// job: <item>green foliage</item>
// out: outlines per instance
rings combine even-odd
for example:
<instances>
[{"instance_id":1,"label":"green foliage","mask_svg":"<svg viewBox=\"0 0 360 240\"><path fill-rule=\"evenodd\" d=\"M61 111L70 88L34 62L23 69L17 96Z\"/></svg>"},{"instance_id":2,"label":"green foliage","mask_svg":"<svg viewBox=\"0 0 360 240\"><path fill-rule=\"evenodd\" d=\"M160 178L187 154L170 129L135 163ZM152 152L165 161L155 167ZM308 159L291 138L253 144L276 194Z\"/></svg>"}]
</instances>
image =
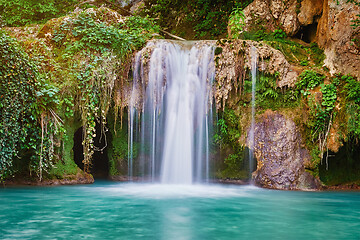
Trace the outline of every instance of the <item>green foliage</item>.
<instances>
[{"instance_id":1,"label":"green foliage","mask_svg":"<svg viewBox=\"0 0 360 240\"><path fill-rule=\"evenodd\" d=\"M270 109L275 110L283 108L294 108L299 105L299 100L297 92L293 89L281 89L277 87L277 81L279 77L279 72L274 75L266 74L259 74L256 84L256 105L258 109ZM250 94L252 86L251 80L244 80L244 92Z\"/></svg>"},{"instance_id":2,"label":"green foliage","mask_svg":"<svg viewBox=\"0 0 360 240\"><path fill-rule=\"evenodd\" d=\"M107 117L108 119L108 124L112 139L109 143L108 149L109 163L109 175L112 176L126 175L128 171L128 156L129 152L128 141L128 129L126 123L122 125L121 124L117 124L115 120L114 111L110 111ZM139 145L134 142L132 155L134 160L137 158L139 150ZM127 116L124 116L124 119L127 119Z\"/></svg>"},{"instance_id":3,"label":"green foliage","mask_svg":"<svg viewBox=\"0 0 360 240\"><path fill-rule=\"evenodd\" d=\"M309 61L307 60L302 60L300 63L301 66L308 66L309 65Z\"/></svg>"},{"instance_id":4,"label":"green foliage","mask_svg":"<svg viewBox=\"0 0 360 240\"><path fill-rule=\"evenodd\" d=\"M58 126L52 121L52 117L47 112L57 104L57 89L44 81L39 74L35 65L22 50L17 42L11 38L7 36L4 32L0 32L0 118L1 118L0 125L0 179L4 179L15 172L14 165L21 160L23 165L27 166L30 171L34 171L42 178L42 171L50 168L51 164L53 145L51 141L52 137ZM43 128L47 129L46 133Z\"/></svg>"},{"instance_id":5,"label":"green foliage","mask_svg":"<svg viewBox=\"0 0 360 240\"><path fill-rule=\"evenodd\" d=\"M64 130L63 121L67 124L74 118L74 114L81 117L81 125L85 128L83 147L84 145L85 165L90 166L92 153L99 150L93 145L93 139L96 133L95 126L98 122L103 128L107 123L106 115L111 105L119 106L122 100L116 93L121 94L120 88L127 77L131 64L131 53L145 44L147 39L158 33L159 27L151 23L150 19L135 17L130 17L121 22L117 21L113 12L105 8L99 8L73 14L63 19L60 25L55 25L52 47L49 51L48 42L32 39L30 44L37 45L36 50L32 47L25 49L33 56L31 61L17 43L2 32L0 34L0 78L1 82L0 97L1 124L0 129L0 151L5 154L0 154L0 178L3 179L13 175L17 171L36 173L41 179L44 171L50 171L49 173L59 178L68 174L75 174L76 166L71 163L71 148L67 134L74 134Z\"/></svg>"},{"instance_id":6,"label":"green foliage","mask_svg":"<svg viewBox=\"0 0 360 240\"><path fill-rule=\"evenodd\" d=\"M121 103L121 87L128 78L128 74L131 64L131 54L134 50L139 49L145 44L147 40L158 34L159 27L153 24L150 19L138 17L129 17L120 22L115 19L112 11L105 8L100 8L95 10L91 9L78 13L72 15L63 21L53 35L53 40L60 51L59 52L61 58L67 62L71 59L81 57L82 61L78 62L73 62L70 68L75 69L73 81L69 85L76 90L68 91L71 95L74 91L76 96L73 100L70 95L66 95L60 101L66 110L65 115L69 116L72 112L74 107L79 111L84 129L83 141L84 161L85 171L89 170L93 153L98 150L93 143L93 139L96 135L95 127L98 123L104 133L107 122L107 114L112 104L115 104L114 109L116 110ZM113 102L113 98L118 100Z\"/></svg>"},{"instance_id":7,"label":"green foliage","mask_svg":"<svg viewBox=\"0 0 360 240\"><path fill-rule=\"evenodd\" d=\"M220 118L217 122L218 133L216 133L214 134L214 138L215 142L220 143L227 135L227 126L224 119Z\"/></svg>"},{"instance_id":8,"label":"green foliage","mask_svg":"<svg viewBox=\"0 0 360 240\"><path fill-rule=\"evenodd\" d=\"M347 128L348 138L360 139L360 82L358 81L353 77L349 75L346 75L341 77L341 81L345 82L343 93L345 93L346 98L347 102L346 106L346 110L348 117Z\"/></svg>"},{"instance_id":9,"label":"green foliage","mask_svg":"<svg viewBox=\"0 0 360 240\"><path fill-rule=\"evenodd\" d=\"M298 64L304 66L315 66L322 67L325 56L323 50L319 48L316 43L311 43L310 46L306 45L303 45L288 38L286 38L285 33L280 35L281 30L278 29L271 33L266 32L265 29L260 29L255 32L243 32L242 38L257 41L266 41L266 45L267 44L283 53L289 63Z\"/></svg>"},{"instance_id":10,"label":"green foliage","mask_svg":"<svg viewBox=\"0 0 360 240\"><path fill-rule=\"evenodd\" d=\"M335 106L335 103L337 99L337 87L333 83L325 85L321 85L322 99L321 104L317 103L315 99L311 98L309 99L310 111L310 119L311 119L308 123L308 127L310 127L311 129L312 140L316 141L325 134L325 131L327 131L328 125Z\"/></svg>"},{"instance_id":11,"label":"green foliage","mask_svg":"<svg viewBox=\"0 0 360 240\"><path fill-rule=\"evenodd\" d=\"M323 152L324 152L326 147L330 129L333 119L336 115L335 106L338 96L337 95L337 88L340 82L335 78L332 83L328 84L321 84L321 88L322 98L320 102L315 96L310 94L309 89L313 88L318 85L320 81L323 77L318 75L314 72L305 74L312 77L311 78L298 85L298 87L307 88L305 96L310 95L307 97L308 105L310 109L307 121L306 122L306 134L307 144L312 153L312 169L315 175L318 176L319 165L321 161Z\"/></svg>"},{"instance_id":12,"label":"green foliage","mask_svg":"<svg viewBox=\"0 0 360 240\"><path fill-rule=\"evenodd\" d=\"M241 131L239 127L240 119L234 110L225 108L225 109L222 113L222 118L219 119L217 123L217 128L215 133L214 138L215 143L220 145L221 150L232 148L233 152L226 157L224 161L224 165L223 169L217 172L217 177L221 178L244 179L248 177L247 171L244 168L244 161L243 163L244 155L244 148L239 144L239 140L241 136Z\"/></svg>"},{"instance_id":13,"label":"green foliage","mask_svg":"<svg viewBox=\"0 0 360 240\"><path fill-rule=\"evenodd\" d=\"M52 18L59 17L66 14L73 6L79 0L14 0L0 0L0 9L1 17L5 25L13 27L20 26L33 23L42 23Z\"/></svg>"},{"instance_id":14,"label":"green foliage","mask_svg":"<svg viewBox=\"0 0 360 240\"><path fill-rule=\"evenodd\" d=\"M276 77L268 75L264 75L262 73L259 77L259 81L258 79L256 86L256 90L258 101L259 102L261 102L268 98L271 98L275 100L278 98L279 94L277 91L276 78Z\"/></svg>"},{"instance_id":15,"label":"green foliage","mask_svg":"<svg viewBox=\"0 0 360 240\"><path fill-rule=\"evenodd\" d=\"M272 36L263 29L260 29L254 32L244 32L243 35L243 39L257 41L262 41L266 40L270 41L273 40Z\"/></svg>"},{"instance_id":16,"label":"green foliage","mask_svg":"<svg viewBox=\"0 0 360 240\"><path fill-rule=\"evenodd\" d=\"M317 43L311 43L310 46L310 52L311 60L312 58L316 66L322 66L323 62L325 58L325 55L323 50L318 47Z\"/></svg>"},{"instance_id":17,"label":"green foliage","mask_svg":"<svg viewBox=\"0 0 360 240\"><path fill-rule=\"evenodd\" d=\"M238 8L238 7L234 9L230 15L229 20L229 24L231 33L233 38L239 38L240 34L242 33L245 26L245 17L244 13L241 8Z\"/></svg>"},{"instance_id":18,"label":"green foliage","mask_svg":"<svg viewBox=\"0 0 360 240\"><path fill-rule=\"evenodd\" d=\"M281 29L276 29L272 32L267 32L266 29L262 28L261 28L256 31L244 32L243 34L243 38L246 39L256 41L265 41L263 40L270 41L274 41L287 42L285 39L287 36L285 32Z\"/></svg>"},{"instance_id":19,"label":"green foliage","mask_svg":"<svg viewBox=\"0 0 360 240\"><path fill-rule=\"evenodd\" d=\"M283 39L287 37L286 33L281 29L275 29L273 33L272 32L272 36L276 39Z\"/></svg>"},{"instance_id":20,"label":"green foliage","mask_svg":"<svg viewBox=\"0 0 360 240\"><path fill-rule=\"evenodd\" d=\"M322 102L321 104L324 109L324 110L328 115L333 111L337 97L337 88L332 82L331 84L323 85L321 86L322 98Z\"/></svg>"},{"instance_id":21,"label":"green foliage","mask_svg":"<svg viewBox=\"0 0 360 240\"><path fill-rule=\"evenodd\" d=\"M349 75L347 75L340 77L342 78L340 79L346 83L344 86L344 91L342 92L346 93L346 98L347 100L352 101L356 104L360 104L360 83L353 77Z\"/></svg>"},{"instance_id":22,"label":"green foliage","mask_svg":"<svg viewBox=\"0 0 360 240\"><path fill-rule=\"evenodd\" d=\"M311 120L308 125L311 129L313 140L318 140L318 136L323 134L327 130L331 115L333 111L337 97L337 89L335 85L331 83L332 84L322 85L321 87L322 97L321 104L319 104L312 98L310 104L311 108L310 112L311 116Z\"/></svg>"},{"instance_id":23,"label":"green foliage","mask_svg":"<svg viewBox=\"0 0 360 240\"><path fill-rule=\"evenodd\" d=\"M223 113L223 118L220 118L217 123L217 130L214 136L215 143L236 146L237 142L241 135L239 130L238 128L239 122L239 118L235 113L233 110L225 109Z\"/></svg>"},{"instance_id":24,"label":"green foliage","mask_svg":"<svg viewBox=\"0 0 360 240\"><path fill-rule=\"evenodd\" d=\"M159 27L155 25L148 18L134 17L129 17L122 23L111 25L100 19L106 17L106 12L102 13L100 9L98 13L83 11L74 18L63 21L58 30L54 32L53 40L57 43L59 47L65 44L67 54L74 54L82 50L87 49L102 53L112 51L121 57L125 56L129 51L139 48L145 44L146 40L150 39L154 33L158 33Z\"/></svg>"},{"instance_id":25,"label":"green foliage","mask_svg":"<svg viewBox=\"0 0 360 240\"><path fill-rule=\"evenodd\" d=\"M244 150L241 146L240 148L236 149L236 153L229 154L227 158L224 160L225 168L222 170L217 172L216 177L222 179L247 179L249 174L248 174L247 170L244 169Z\"/></svg>"},{"instance_id":26,"label":"green foliage","mask_svg":"<svg viewBox=\"0 0 360 240\"><path fill-rule=\"evenodd\" d=\"M310 92L309 91L313 89L319 85L324 80L325 76L323 76L316 72L312 70L305 70L300 74L299 79L299 80L296 84L297 89L305 96L310 94Z\"/></svg>"},{"instance_id":27,"label":"green foliage","mask_svg":"<svg viewBox=\"0 0 360 240\"><path fill-rule=\"evenodd\" d=\"M171 31L188 39L193 38L202 39L217 38L226 34L230 14L235 9L244 8L253 1L251 0L243 0L239 1L233 0L228 1L222 0L197 0L193 1L187 0L182 1L176 0L177 1L169 0L145 0L146 9L144 13L149 15L154 18L158 19L157 23L163 28Z\"/></svg>"}]
</instances>

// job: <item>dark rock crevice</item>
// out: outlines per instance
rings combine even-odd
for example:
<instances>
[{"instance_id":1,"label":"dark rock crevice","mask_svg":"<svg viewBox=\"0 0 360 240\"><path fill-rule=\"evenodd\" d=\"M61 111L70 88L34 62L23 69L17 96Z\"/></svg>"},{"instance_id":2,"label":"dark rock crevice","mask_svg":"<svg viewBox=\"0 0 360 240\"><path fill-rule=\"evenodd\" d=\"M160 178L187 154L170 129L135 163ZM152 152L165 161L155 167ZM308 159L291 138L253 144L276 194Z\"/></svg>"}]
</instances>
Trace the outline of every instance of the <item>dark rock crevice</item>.
<instances>
[{"instance_id":1,"label":"dark rock crevice","mask_svg":"<svg viewBox=\"0 0 360 240\"><path fill-rule=\"evenodd\" d=\"M108 178L109 174L109 160L107 151L108 149L108 145L110 140L110 136L109 132L103 133L100 124L96 124L96 135L93 140L94 140L94 145L96 150L92 157L92 164L90 169L90 173L96 178ZM81 170L84 170L84 164L83 162L84 158L82 140L83 142L83 126L75 132L74 137L74 145L73 149L74 155L74 161Z\"/></svg>"},{"instance_id":2,"label":"dark rock crevice","mask_svg":"<svg viewBox=\"0 0 360 240\"><path fill-rule=\"evenodd\" d=\"M297 38L307 43L311 43L315 41L316 39L317 28L318 26L317 22L306 26L302 26L295 36Z\"/></svg>"},{"instance_id":3,"label":"dark rock crevice","mask_svg":"<svg viewBox=\"0 0 360 240\"><path fill-rule=\"evenodd\" d=\"M346 142L336 153L331 151L325 152L323 156L322 163L319 167L319 171L320 179L327 185L336 185L345 183L349 183L360 182L360 143L354 142Z\"/></svg>"}]
</instances>

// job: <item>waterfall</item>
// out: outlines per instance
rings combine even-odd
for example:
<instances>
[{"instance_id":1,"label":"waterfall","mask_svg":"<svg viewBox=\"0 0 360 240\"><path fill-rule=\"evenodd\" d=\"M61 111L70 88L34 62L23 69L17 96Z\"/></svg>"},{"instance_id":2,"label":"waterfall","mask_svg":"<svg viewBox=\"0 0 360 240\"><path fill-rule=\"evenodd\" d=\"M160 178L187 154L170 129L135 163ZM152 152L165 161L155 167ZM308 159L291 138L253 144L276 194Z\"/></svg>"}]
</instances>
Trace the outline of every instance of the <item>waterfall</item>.
<instances>
[{"instance_id":1,"label":"waterfall","mask_svg":"<svg viewBox=\"0 0 360 240\"><path fill-rule=\"evenodd\" d=\"M152 41L140 52L135 56L133 87L129 107L129 157L128 162L130 179L134 173L145 180L158 181L165 183L189 184L206 180L209 176L209 151L210 125L212 121L212 82L215 74L214 57L214 48L210 42L180 42L163 40L161 41ZM132 154L134 150L134 134L139 130L139 145L138 158L134 159ZM139 127L134 124L139 115L141 119Z\"/></svg>"},{"instance_id":2,"label":"waterfall","mask_svg":"<svg viewBox=\"0 0 360 240\"><path fill-rule=\"evenodd\" d=\"M256 47L252 46L251 49L251 68L252 86L252 90L251 111L251 125L249 135L249 140L250 138L249 145L249 172L250 182L252 178L252 172L254 169L254 144L255 118L255 94L256 90L257 70L257 62L258 58L257 51Z\"/></svg>"}]
</instances>

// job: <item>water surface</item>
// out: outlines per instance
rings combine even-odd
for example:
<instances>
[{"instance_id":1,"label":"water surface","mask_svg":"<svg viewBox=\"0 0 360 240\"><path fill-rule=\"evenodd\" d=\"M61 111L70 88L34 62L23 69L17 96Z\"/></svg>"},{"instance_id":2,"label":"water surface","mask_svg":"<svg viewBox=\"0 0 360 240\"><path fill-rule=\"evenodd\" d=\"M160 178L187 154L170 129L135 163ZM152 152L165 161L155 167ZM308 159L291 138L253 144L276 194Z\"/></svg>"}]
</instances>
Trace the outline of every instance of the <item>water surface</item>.
<instances>
[{"instance_id":1,"label":"water surface","mask_svg":"<svg viewBox=\"0 0 360 240\"><path fill-rule=\"evenodd\" d=\"M267 190L249 186L217 185L168 185L98 182L92 185L48 187L10 187L0 190L0 239L207 239L360 239L360 192L292 192Z\"/></svg>"}]
</instances>

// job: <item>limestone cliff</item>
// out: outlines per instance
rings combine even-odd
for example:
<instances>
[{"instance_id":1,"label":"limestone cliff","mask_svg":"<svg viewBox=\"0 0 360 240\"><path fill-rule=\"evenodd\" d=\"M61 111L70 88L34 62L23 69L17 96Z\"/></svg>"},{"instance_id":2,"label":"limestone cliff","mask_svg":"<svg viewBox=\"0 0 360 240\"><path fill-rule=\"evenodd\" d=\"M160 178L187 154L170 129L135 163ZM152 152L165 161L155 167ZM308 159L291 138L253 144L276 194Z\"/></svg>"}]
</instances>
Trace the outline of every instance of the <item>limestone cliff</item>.
<instances>
[{"instance_id":1,"label":"limestone cliff","mask_svg":"<svg viewBox=\"0 0 360 240\"><path fill-rule=\"evenodd\" d=\"M244 9L245 18L245 31L255 31L261 29L265 29L271 31L280 28L286 32L288 36L295 36L310 42L316 42L325 52L326 58L324 66L328 67L332 75L338 73L347 74L351 74L357 77L360 77L360 47L359 43L360 39L360 27L355 27L351 26L360 11L360 7L353 3L343 0L336 1L322 0L305 0L300 2L295 0L280 1L276 0L268 0L264 1L256 0Z\"/></svg>"}]
</instances>

